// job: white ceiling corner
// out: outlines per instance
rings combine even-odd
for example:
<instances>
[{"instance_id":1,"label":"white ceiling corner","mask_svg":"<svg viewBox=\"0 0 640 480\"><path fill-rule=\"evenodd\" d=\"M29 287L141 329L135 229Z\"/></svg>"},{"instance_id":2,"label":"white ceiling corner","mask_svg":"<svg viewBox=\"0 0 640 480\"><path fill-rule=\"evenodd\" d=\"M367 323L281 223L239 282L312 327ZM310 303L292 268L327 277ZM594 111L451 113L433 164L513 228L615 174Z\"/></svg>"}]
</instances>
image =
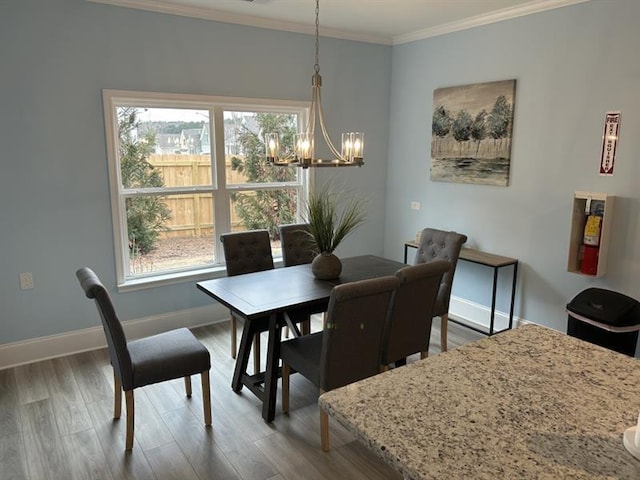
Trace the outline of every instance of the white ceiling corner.
<instances>
[{"instance_id":1,"label":"white ceiling corner","mask_svg":"<svg viewBox=\"0 0 640 480\"><path fill-rule=\"evenodd\" d=\"M591 0L320 0L320 35L380 44L401 44L554 9ZM310 34L314 32L314 0L86 0L91 2L236 24Z\"/></svg>"}]
</instances>

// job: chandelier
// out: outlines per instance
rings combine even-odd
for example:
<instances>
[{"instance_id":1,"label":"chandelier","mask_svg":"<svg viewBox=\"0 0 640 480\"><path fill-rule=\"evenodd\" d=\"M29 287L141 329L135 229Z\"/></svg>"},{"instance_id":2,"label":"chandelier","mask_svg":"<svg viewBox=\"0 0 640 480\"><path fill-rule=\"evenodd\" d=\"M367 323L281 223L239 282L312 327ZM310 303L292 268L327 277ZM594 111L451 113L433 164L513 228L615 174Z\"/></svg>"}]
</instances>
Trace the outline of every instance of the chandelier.
<instances>
[{"instance_id":1,"label":"chandelier","mask_svg":"<svg viewBox=\"0 0 640 480\"><path fill-rule=\"evenodd\" d=\"M305 132L296 134L294 138L293 152L289 155L281 156L279 136L277 132L265 133L265 144L267 161L277 166L296 166L304 168L315 167L360 166L364 164L363 152L364 146L364 134L360 132L350 132L342 133L342 147L340 153L335 147L330 138L325 125L321 100L322 79L320 75L319 56L319 0L316 0L315 17L315 58L314 73L312 77L312 100ZM316 119L318 120L323 139L334 157L333 159L323 159L314 157Z\"/></svg>"}]
</instances>

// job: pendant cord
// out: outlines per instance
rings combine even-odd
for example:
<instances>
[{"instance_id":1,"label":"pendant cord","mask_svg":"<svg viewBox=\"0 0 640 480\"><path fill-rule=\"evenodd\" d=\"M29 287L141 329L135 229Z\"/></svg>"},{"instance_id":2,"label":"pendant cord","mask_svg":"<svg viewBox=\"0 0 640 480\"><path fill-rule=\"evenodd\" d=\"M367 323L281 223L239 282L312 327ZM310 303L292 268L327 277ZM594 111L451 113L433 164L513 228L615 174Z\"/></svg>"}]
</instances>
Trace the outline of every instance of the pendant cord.
<instances>
[{"instance_id":1,"label":"pendant cord","mask_svg":"<svg viewBox=\"0 0 640 480\"><path fill-rule=\"evenodd\" d=\"M319 0L316 0L315 17L315 60L314 70L317 74L320 70L319 63Z\"/></svg>"}]
</instances>

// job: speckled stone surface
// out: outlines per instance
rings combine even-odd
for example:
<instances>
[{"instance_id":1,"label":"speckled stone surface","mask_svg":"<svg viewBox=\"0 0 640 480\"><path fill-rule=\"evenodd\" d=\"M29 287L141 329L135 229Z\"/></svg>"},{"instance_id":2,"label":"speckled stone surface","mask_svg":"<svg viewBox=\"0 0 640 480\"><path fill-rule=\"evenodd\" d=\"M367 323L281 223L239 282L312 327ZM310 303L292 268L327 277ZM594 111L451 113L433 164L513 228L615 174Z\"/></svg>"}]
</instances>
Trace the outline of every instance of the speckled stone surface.
<instances>
[{"instance_id":1,"label":"speckled stone surface","mask_svg":"<svg viewBox=\"0 0 640 480\"><path fill-rule=\"evenodd\" d=\"M640 361L604 349L537 325L527 325L390 371L322 395L319 400L320 406L408 479L461 479L470 480L493 479L640 479L640 462L625 450L622 439L625 429L636 424L640 410Z\"/></svg>"}]
</instances>

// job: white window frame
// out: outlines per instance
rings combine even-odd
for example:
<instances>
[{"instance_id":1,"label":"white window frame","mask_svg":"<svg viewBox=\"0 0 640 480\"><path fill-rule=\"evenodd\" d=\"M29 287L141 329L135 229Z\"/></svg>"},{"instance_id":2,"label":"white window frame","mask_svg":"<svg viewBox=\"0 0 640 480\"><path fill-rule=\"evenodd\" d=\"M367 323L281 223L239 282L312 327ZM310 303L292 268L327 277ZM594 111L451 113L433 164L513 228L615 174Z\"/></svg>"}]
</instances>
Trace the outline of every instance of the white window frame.
<instances>
[{"instance_id":1,"label":"white window frame","mask_svg":"<svg viewBox=\"0 0 640 480\"><path fill-rule=\"evenodd\" d=\"M297 114L301 120L298 127L302 132L306 126L302 123L308 118L309 102L185 94L116 90L104 89L103 96L110 190L118 292L130 291L189 281L197 281L226 274L223 260L202 268L187 268L170 272L155 272L144 275L130 276L127 272L129 251L125 199L132 194L157 193L147 189L142 192L136 189L123 189L118 154L118 128L116 108L122 106L165 108L169 107L204 110L209 110L212 175L211 184L176 189L196 193L212 193L214 204L214 230L216 237L230 230L230 193L260 189L276 189L295 186L298 190L298 212L302 211L303 203L308 197L309 185L312 179L308 169L300 169L297 181L278 183L257 183L227 186L225 174L224 126L223 117L224 111L268 112ZM215 259L224 259L221 243L215 238ZM160 191L177 191L172 187Z\"/></svg>"}]
</instances>

